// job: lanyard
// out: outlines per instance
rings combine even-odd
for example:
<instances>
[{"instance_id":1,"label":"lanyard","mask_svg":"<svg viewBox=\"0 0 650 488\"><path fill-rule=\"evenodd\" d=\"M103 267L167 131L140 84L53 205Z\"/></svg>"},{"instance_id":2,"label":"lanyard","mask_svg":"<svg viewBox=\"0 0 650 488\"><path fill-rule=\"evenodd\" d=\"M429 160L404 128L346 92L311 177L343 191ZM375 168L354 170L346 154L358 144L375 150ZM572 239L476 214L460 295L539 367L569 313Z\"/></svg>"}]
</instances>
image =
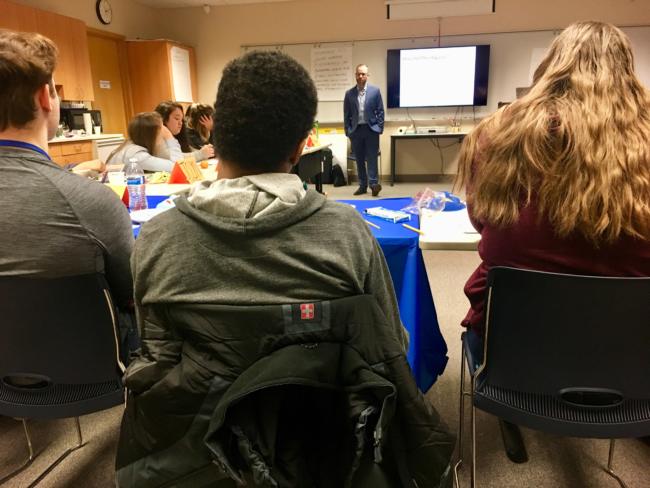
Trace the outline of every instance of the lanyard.
<instances>
[{"instance_id":1,"label":"lanyard","mask_svg":"<svg viewBox=\"0 0 650 488\"><path fill-rule=\"evenodd\" d=\"M13 147L25 149L37 152L44 156L51 161L49 154L41 148L37 146L23 141L9 140L4 140L0 139L0 147Z\"/></svg>"}]
</instances>

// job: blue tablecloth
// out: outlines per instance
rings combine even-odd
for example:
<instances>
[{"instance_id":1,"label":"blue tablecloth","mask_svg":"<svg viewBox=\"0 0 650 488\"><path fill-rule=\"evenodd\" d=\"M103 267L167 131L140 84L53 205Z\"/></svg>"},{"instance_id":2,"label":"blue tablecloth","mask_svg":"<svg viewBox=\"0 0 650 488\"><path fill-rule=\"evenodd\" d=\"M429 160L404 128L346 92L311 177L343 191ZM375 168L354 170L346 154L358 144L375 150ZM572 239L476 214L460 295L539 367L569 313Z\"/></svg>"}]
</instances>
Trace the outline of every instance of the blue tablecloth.
<instances>
[{"instance_id":1,"label":"blue tablecloth","mask_svg":"<svg viewBox=\"0 0 650 488\"><path fill-rule=\"evenodd\" d=\"M444 370L447 363L447 346L440 332L435 308L421 251L419 247L419 235L415 232L405 228L399 223L395 224L363 213L363 209L379 206L393 210L398 210L409 204L410 198L342 200L342 202L354 205L366 220L378 225L380 229L369 227L377 239L384 253L393 281L400 311L401 319L410 336L408 359L417 383L422 391L427 391ZM408 225L419 228L418 216L413 215Z\"/></svg>"},{"instance_id":2,"label":"blue tablecloth","mask_svg":"<svg viewBox=\"0 0 650 488\"><path fill-rule=\"evenodd\" d=\"M440 332L435 308L421 251L418 245L418 234L397 224L363 214L364 218L380 227L380 230L370 226L384 253L393 281L400 311L401 321L409 332L410 343L407 357L417 383L421 391L427 391L444 370L447 362L447 346ZM394 199L348 200L341 201L353 205L361 212L368 207L379 206L396 210L405 207L410 199L406 198ZM147 196L149 208L153 208L168 197L162 196ZM419 227L418 216L412 216L409 226ZM139 227L133 229L136 237L139 231Z\"/></svg>"},{"instance_id":3,"label":"blue tablecloth","mask_svg":"<svg viewBox=\"0 0 650 488\"><path fill-rule=\"evenodd\" d=\"M145 198L147 198L147 202L148 208L153 209L151 208L156 208L157 205L166 199L170 197L166 196L158 196L160 195L153 196L149 195ZM140 229L140 225L136 226L134 225L133 229L134 237L138 236Z\"/></svg>"}]
</instances>

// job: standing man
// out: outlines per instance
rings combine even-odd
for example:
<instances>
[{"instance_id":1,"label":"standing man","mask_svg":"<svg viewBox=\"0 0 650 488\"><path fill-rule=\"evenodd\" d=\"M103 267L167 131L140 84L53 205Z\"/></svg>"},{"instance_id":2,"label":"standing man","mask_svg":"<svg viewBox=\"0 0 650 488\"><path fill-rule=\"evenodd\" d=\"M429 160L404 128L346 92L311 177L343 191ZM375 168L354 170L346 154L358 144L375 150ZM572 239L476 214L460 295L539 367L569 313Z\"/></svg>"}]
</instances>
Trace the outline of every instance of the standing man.
<instances>
[{"instance_id":1,"label":"standing man","mask_svg":"<svg viewBox=\"0 0 650 488\"><path fill-rule=\"evenodd\" d=\"M355 70L355 76L357 85L346 92L344 100L344 122L346 135L350 138L357 165L357 172L359 180L359 187L353 194L358 195L367 193L367 188L369 183L373 196L377 196L382 188L378 181L378 173L377 160L379 149L379 135L383 133L384 123L384 109L381 94L378 87L368 84L368 66L360 63Z\"/></svg>"}]
</instances>

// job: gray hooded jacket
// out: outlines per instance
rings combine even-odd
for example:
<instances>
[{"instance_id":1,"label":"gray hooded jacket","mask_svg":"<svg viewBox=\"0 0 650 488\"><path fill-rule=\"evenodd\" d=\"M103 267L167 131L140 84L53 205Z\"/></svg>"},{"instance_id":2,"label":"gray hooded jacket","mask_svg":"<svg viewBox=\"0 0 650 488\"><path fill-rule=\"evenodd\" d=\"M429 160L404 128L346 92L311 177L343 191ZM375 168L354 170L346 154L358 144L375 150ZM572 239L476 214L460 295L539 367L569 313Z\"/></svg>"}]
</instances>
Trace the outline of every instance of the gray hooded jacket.
<instances>
[{"instance_id":1,"label":"gray hooded jacket","mask_svg":"<svg viewBox=\"0 0 650 488\"><path fill-rule=\"evenodd\" d=\"M203 440L218 399L246 366L250 358L240 353L238 347L255 348L256 331L247 332L235 323L208 322L204 316L184 312L219 306L298 304L366 294L373 298L382 320L371 323L376 330L367 329L368 337L379 337L378 329L394 339L392 343L404 354L407 338L401 323L391 278L381 249L357 211L348 205L328 201L319 193L304 190L298 176L284 174L265 174L196 185L189 196L176 199L176 208L161 214L144 225L136 242L132 263L138 320L142 343L140 355L131 364L126 372L125 383L130 392L118 450L118 486L160 487L166 480L171 486L197 462L209 457ZM237 336L250 336L251 344L245 346Z\"/></svg>"},{"instance_id":2,"label":"gray hooded jacket","mask_svg":"<svg viewBox=\"0 0 650 488\"><path fill-rule=\"evenodd\" d=\"M286 174L264 174L228 180L219 180L195 186L187 199L182 197L176 200L176 208L166 212L144 225L136 242L132 261L136 304L141 310L155 303L205 303L230 305L271 304L329 299L360 294L370 294L376 298L389 322L406 344L406 333L401 323L392 281L382 252L364 220L352 206L326 200L324 196L313 191L305 192L298 176Z\"/></svg>"}]
</instances>

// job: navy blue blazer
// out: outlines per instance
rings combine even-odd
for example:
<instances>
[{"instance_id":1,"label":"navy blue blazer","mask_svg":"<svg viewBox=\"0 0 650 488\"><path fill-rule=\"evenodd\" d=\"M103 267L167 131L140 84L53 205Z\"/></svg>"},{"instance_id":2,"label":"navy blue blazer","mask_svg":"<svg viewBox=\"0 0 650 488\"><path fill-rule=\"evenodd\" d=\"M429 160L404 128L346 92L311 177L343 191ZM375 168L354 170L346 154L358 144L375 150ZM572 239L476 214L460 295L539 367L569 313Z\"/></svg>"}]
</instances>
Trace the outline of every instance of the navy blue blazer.
<instances>
[{"instance_id":1,"label":"navy blue blazer","mask_svg":"<svg viewBox=\"0 0 650 488\"><path fill-rule=\"evenodd\" d=\"M367 83L366 87L365 108L364 113L366 122L371 130L379 134L383 133L384 125L384 110L382 98L379 88ZM346 136L350 136L356 129L358 124L359 111L358 100L358 88L355 86L346 92L344 100L344 124Z\"/></svg>"}]
</instances>

